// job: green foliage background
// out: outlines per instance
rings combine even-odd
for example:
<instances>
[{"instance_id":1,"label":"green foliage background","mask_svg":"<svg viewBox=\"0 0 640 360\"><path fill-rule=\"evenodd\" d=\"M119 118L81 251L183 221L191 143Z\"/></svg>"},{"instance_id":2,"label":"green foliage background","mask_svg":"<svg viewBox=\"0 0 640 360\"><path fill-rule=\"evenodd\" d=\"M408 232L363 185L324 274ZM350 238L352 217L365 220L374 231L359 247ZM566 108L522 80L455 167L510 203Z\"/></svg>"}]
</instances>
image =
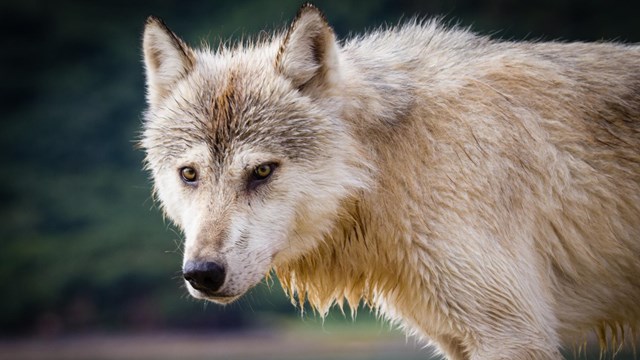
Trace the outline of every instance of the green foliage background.
<instances>
[{"instance_id":1,"label":"green foliage background","mask_svg":"<svg viewBox=\"0 0 640 360\"><path fill-rule=\"evenodd\" d=\"M180 280L180 237L162 218L152 200L147 176L141 169L142 153L134 148L144 107L144 83L140 51L140 38L145 18L152 14L163 18L187 42L198 45L203 38L211 42L284 26L295 13L301 1L286 0L274 1L238 0L230 2L212 1L28 1L0 2L1 55L0 62L2 112L0 134L0 331L3 335L62 333L101 329L152 329L167 327L233 328L262 325L275 314L297 314L276 286L258 288L239 304L227 307L207 306L188 298ZM444 15L446 19L498 37L521 39L612 40L639 42L640 32L637 1L553 1L461 0L457 1L375 0L366 1L317 1L341 38L385 23L394 24L404 17Z\"/></svg>"}]
</instances>

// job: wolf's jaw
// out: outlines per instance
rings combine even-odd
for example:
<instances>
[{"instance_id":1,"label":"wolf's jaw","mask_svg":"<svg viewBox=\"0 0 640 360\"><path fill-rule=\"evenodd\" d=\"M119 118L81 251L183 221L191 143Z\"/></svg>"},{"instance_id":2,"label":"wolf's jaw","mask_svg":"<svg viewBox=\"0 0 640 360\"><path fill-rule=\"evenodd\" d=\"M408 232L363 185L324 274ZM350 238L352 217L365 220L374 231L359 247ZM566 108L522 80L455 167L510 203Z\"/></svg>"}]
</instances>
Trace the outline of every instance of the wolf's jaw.
<instances>
[{"instance_id":1,"label":"wolf's jaw","mask_svg":"<svg viewBox=\"0 0 640 360\"><path fill-rule=\"evenodd\" d=\"M242 296L243 295L236 295L238 296L222 297L206 297L205 300L213 302L217 304L224 305L230 304L230 303L234 302Z\"/></svg>"},{"instance_id":2,"label":"wolf's jaw","mask_svg":"<svg viewBox=\"0 0 640 360\"><path fill-rule=\"evenodd\" d=\"M222 305L226 305L231 303L235 301L244 295L244 293L238 295L228 296L215 296L207 295L199 291L195 290L195 291L189 293L195 298L212 302Z\"/></svg>"}]
</instances>

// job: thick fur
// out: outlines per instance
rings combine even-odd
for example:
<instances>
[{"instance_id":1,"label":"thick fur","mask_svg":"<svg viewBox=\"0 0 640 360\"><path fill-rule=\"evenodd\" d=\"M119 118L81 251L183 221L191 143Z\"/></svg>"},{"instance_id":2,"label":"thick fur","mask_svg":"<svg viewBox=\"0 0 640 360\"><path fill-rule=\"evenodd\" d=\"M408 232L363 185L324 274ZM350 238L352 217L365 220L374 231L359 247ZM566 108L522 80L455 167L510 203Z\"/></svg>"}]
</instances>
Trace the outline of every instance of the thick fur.
<instances>
[{"instance_id":1,"label":"thick fur","mask_svg":"<svg viewBox=\"0 0 640 360\"><path fill-rule=\"evenodd\" d=\"M435 21L417 22L378 31L339 43L318 9L305 5L288 30L262 42L212 50L192 50L157 19L150 18L145 29L144 48L149 103L142 142L158 196L167 215L185 232L185 260L215 261L226 265L227 278L216 296L208 296L188 286L192 296L225 303L240 297L273 268L289 295L324 312L334 303L357 306L362 300L432 342L450 359L559 359L561 345L582 340L585 332L596 329L604 346L620 344L640 322L640 46L608 43L550 43L498 41L459 29L447 29ZM267 183L253 190L245 185L252 168L267 161L279 164ZM179 169L188 165L198 170L198 182L190 185L180 180Z\"/></svg>"}]
</instances>

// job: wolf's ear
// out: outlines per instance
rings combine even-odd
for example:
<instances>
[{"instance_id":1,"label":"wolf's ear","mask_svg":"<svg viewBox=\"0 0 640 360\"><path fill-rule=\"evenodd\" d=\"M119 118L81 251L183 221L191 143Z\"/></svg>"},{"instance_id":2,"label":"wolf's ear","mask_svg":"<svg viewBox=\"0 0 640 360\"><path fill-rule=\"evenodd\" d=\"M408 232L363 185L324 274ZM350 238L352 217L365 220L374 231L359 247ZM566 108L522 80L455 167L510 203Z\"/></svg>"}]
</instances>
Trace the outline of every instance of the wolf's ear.
<instances>
[{"instance_id":1,"label":"wolf's ear","mask_svg":"<svg viewBox=\"0 0 640 360\"><path fill-rule=\"evenodd\" d=\"M276 67L279 72L291 80L294 86L302 91L311 92L321 92L327 90L338 81L339 69L338 45L333 31L326 21L322 12L311 4L305 4L300 9L284 38L276 58Z\"/></svg>"},{"instance_id":2,"label":"wolf's ear","mask_svg":"<svg viewBox=\"0 0 640 360\"><path fill-rule=\"evenodd\" d=\"M193 67L195 63L195 57L193 51L165 25L163 21L154 17L149 17L146 22L143 38L143 49L147 83L147 99L150 106L157 106L169 92L173 84L187 74Z\"/></svg>"}]
</instances>

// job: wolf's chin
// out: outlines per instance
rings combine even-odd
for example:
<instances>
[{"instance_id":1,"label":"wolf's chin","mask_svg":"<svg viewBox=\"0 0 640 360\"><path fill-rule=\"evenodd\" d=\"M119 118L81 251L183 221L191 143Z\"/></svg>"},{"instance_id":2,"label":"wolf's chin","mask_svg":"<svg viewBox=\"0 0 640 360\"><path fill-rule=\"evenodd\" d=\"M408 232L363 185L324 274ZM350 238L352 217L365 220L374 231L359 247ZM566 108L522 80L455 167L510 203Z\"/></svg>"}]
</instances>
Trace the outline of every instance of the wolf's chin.
<instances>
[{"instance_id":1,"label":"wolf's chin","mask_svg":"<svg viewBox=\"0 0 640 360\"><path fill-rule=\"evenodd\" d=\"M204 297L205 300L216 303L217 304L224 305L229 304L235 301L241 297L243 295L237 295L235 296L215 297Z\"/></svg>"},{"instance_id":2,"label":"wolf's chin","mask_svg":"<svg viewBox=\"0 0 640 360\"><path fill-rule=\"evenodd\" d=\"M229 304L235 301L245 294L244 293L235 295L217 295L217 296L205 294L205 293L196 290L194 291L190 291L191 296L195 298L212 302L223 305Z\"/></svg>"},{"instance_id":3,"label":"wolf's chin","mask_svg":"<svg viewBox=\"0 0 640 360\"><path fill-rule=\"evenodd\" d=\"M189 294L193 297L197 299L204 300L212 302L223 305L228 304L233 302L245 294L247 292L243 292L239 294L230 295L226 294L209 294L205 292L195 289L187 285Z\"/></svg>"}]
</instances>

